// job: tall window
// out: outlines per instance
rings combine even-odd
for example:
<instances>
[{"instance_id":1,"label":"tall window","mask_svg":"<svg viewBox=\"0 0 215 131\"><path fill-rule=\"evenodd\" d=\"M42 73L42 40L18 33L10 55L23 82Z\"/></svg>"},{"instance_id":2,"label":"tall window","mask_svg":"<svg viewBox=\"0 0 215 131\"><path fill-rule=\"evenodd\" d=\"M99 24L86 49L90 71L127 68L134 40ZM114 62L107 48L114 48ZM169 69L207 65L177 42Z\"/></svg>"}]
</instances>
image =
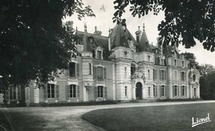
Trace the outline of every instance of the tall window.
<instances>
[{"instance_id":1,"label":"tall window","mask_svg":"<svg viewBox=\"0 0 215 131\"><path fill-rule=\"evenodd\" d=\"M98 86L98 97L103 97L103 88L104 90L103 86Z\"/></svg>"},{"instance_id":2,"label":"tall window","mask_svg":"<svg viewBox=\"0 0 215 131\"><path fill-rule=\"evenodd\" d=\"M148 79L150 79L150 70L148 70Z\"/></svg>"},{"instance_id":3,"label":"tall window","mask_svg":"<svg viewBox=\"0 0 215 131\"><path fill-rule=\"evenodd\" d=\"M173 89L174 91L174 96L178 96L178 88L176 84Z\"/></svg>"},{"instance_id":4,"label":"tall window","mask_svg":"<svg viewBox=\"0 0 215 131\"><path fill-rule=\"evenodd\" d=\"M186 86L182 86L181 89L181 95L184 96L185 96L185 90L186 92L185 87Z\"/></svg>"},{"instance_id":5,"label":"tall window","mask_svg":"<svg viewBox=\"0 0 215 131\"><path fill-rule=\"evenodd\" d=\"M95 98L102 97L106 98L107 96L107 87L102 86L98 86L94 88L94 92Z\"/></svg>"},{"instance_id":6,"label":"tall window","mask_svg":"<svg viewBox=\"0 0 215 131\"><path fill-rule=\"evenodd\" d=\"M48 98L54 98L55 94L54 87L56 86L53 84L48 84L48 88L47 86L48 90L47 88L48 94Z\"/></svg>"},{"instance_id":7,"label":"tall window","mask_svg":"<svg viewBox=\"0 0 215 131\"><path fill-rule=\"evenodd\" d=\"M106 68L101 66L98 66L94 68L94 78L98 80L102 80L106 79Z\"/></svg>"},{"instance_id":8,"label":"tall window","mask_svg":"<svg viewBox=\"0 0 215 131\"><path fill-rule=\"evenodd\" d=\"M165 61L162 57L160 60L160 64L163 65L165 65Z\"/></svg>"},{"instance_id":9,"label":"tall window","mask_svg":"<svg viewBox=\"0 0 215 131\"><path fill-rule=\"evenodd\" d=\"M165 86L163 84L160 89L160 96L165 96Z\"/></svg>"},{"instance_id":10,"label":"tall window","mask_svg":"<svg viewBox=\"0 0 215 131\"><path fill-rule=\"evenodd\" d=\"M20 101L21 97L21 87L19 86L17 87L11 86L9 87L10 93L10 99L12 100L19 99Z\"/></svg>"},{"instance_id":11,"label":"tall window","mask_svg":"<svg viewBox=\"0 0 215 131\"><path fill-rule=\"evenodd\" d=\"M124 78L127 78L127 67L124 67Z\"/></svg>"},{"instance_id":12,"label":"tall window","mask_svg":"<svg viewBox=\"0 0 215 131\"><path fill-rule=\"evenodd\" d=\"M181 72L181 81L185 81L186 77L185 74L185 72Z\"/></svg>"},{"instance_id":13,"label":"tall window","mask_svg":"<svg viewBox=\"0 0 215 131\"><path fill-rule=\"evenodd\" d=\"M193 77L193 81L197 80L196 79L196 75L194 73Z\"/></svg>"},{"instance_id":14,"label":"tall window","mask_svg":"<svg viewBox=\"0 0 215 131\"><path fill-rule=\"evenodd\" d=\"M182 67L185 67L184 61L182 61Z\"/></svg>"},{"instance_id":15,"label":"tall window","mask_svg":"<svg viewBox=\"0 0 215 131\"><path fill-rule=\"evenodd\" d=\"M125 86L125 95L127 98L127 86Z\"/></svg>"},{"instance_id":16,"label":"tall window","mask_svg":"<svg viewBox=\"0 0 215 131\"><path fill-rule=\"evenodd\" d=\"M44 92L44 98L57 98L58 100L59 96L59 85L51 84L47 84L47 91L45 87Z\"/></svg>"},{"instance_id":17,"label":"tall window","mask_svg":"<svg viewBox=\"0 0 215 131\"><path fill-rule=\"evenodd\" d=\"M152 96L151 95L150 87L148 87L148 97Z\"/></svg>"},{"instance_id":18,"label":"tall window","mask_svg":"<svg viewBox=\"0 0 215 131\"><path fill-rule=\"evenodd\" d=\"M177 66L177 61L178 60L174 59L174 66Z\"/></svg>"},{"instance_id":19,"label":"tall window","mask_svg":"<svg viewBox=\"0 0 215 131\"><path fill-rule=\"evenodd\" d=\"M135 70L135 65L132 64L131 67L131 75L133 75L134 74L136 69Z\"/></svg>"},{"instance_id":20,"label":"tall window","mask_svg":"<svg viewBox=\"0 0 215 131\"><path fill-rule=\"evenodd\" d=\"M160 78L160 80L166 80L166 72L164 70L160 70L159 74Z\"/></svg>"},{"instance_id":21,"label":"tall window","mask_svg":"<svg viewBox=\"0 0 215 131\"><path fill-rule=\"evenodd\" d=\"M98 50L97 53L97 59L102 59L102 51Z\"/></svg>"},{"instance_id":22,"label":"tall window","mask_svg":"<svg viewBox=\"0 0 215 131\"><path fill-rule=\"evenodd\" d=\"M156 80L157 74L155 69L153 69L153 80Z\"/></svg>"},{"instance_id":23,"label":"tall window","mask_svg":"<svg viewBox=\"0 0 215 131\"><path fill-rule=\"evenodd\" d=\"M89 63L89 75L92 75L92 65L93 64Z\"/></svg>"},{"instance_id":24,"label":"tall window","mask_svg":"<svg viewBox=\"0 0 215 131\"><path fill-rule=\"evenodd\" d=\"M174 80L177 80L177 71L174 71Z\"/></svg>"},{"instance_id":25,"label":"tall window","mask_svg":"<svg viewBox=\"0 0 215 131\"><path fill-rule=\"evenodd\" d=\"M70 62L69 65L69 76L72 77L78 77L79 75L79 64L78 63Z\"/></svg>"},{"instance_id":26,"label":"tall window","mask_svg":"<svg viewBox=\"0 0 215 131\"><path fill-rule=\"evenodd\" d=\"M155 98L157 95L157 89L155 85L153 85L153 94Z\"/></svg>"},{"instance_id":27,"label":"tall window","mask_svg":"<svg viewBox=\"0 0 215 131\"><path fill-rule=\"evenodd\" d=\"M69 86L70 90L69 88L69 93L70 95L69 96L73 98L74 97L76 97L76 85L71 85Z\"/></svg>"}]
</instances>

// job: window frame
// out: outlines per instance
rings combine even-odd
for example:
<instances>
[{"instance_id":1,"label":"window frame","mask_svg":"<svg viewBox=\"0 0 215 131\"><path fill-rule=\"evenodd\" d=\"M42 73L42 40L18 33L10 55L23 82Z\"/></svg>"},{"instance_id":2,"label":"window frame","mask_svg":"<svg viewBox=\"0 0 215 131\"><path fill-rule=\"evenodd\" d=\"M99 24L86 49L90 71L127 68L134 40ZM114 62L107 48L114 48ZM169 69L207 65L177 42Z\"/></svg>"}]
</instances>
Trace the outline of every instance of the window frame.
<instances>
[{"instance_id":1,"label":"window frame","mask_svg":"<svg viewBox=\"0 0 215 131\"><path fill-rule=\"evenodd\" d=\"M165 87L166 86L162 85L160 87L160 97L165 97L166 96L165 91Z\"/></svg>"},{"instance_id":2,"label":"window frame","mask_svg":"<svg viewBox=\"0 0 215 131\"><path fill-rule=\"evenodd\" d=\"M80 66L79 63L72 61L70 62L69 63L69 72L68 76L71 77L79 77L79 75L80 67L78 66ZM74 64L74 68L73 70L71 66L70 65L70 64ZM75 73L70 73L73 72Z\"/></svg>"}]
</instances>

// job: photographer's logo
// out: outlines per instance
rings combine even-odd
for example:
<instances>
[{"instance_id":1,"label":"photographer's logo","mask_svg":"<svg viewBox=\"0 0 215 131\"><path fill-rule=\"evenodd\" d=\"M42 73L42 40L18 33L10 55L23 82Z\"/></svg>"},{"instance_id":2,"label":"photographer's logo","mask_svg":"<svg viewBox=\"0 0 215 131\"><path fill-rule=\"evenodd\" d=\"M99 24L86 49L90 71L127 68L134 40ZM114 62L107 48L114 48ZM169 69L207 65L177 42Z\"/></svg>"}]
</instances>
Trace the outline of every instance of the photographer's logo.
<instances>
[{"instance_id":1,"label":"photographer's logo","mask_svg":"<svg viewBox=\"0 0 215 131\"><path fill-rule=\"evenodd\" d=\"M208 112L207 117L203 118L196 118L192 117L192 127L194 127L208 122L211 122L210 116Z\"/></svg>"}]
</instances>

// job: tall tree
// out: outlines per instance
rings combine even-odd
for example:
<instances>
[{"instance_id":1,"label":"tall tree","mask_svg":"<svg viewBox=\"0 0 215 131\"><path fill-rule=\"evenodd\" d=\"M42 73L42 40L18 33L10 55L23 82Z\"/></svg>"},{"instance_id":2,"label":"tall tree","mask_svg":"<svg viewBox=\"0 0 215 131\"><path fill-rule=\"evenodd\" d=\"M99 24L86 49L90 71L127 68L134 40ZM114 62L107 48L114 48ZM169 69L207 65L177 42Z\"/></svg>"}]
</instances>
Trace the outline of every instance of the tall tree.
<instances>
[{"instance_id":1,"label":"tall tree","mask_svg":"<svg viewBox=\"0 0 215 131\"><path fill-rule=\"evenodd\" d=\"M71 55L70 50L75 50L75 44L73 32L67 33L62 25L62 19L69 15L77 14L79 19L80 19L86 15L89 16L94 16L90 6L84 6L81 0L1 0L0 3L0 73L3 77L4 84L24 85L30 81L28 80L35 79L39 76L41 81L47 81L48 76L52 71L56 71L56 69L66 68L69 59Z\"/></svg>"},{"instance_id":2,"label":"tall tree","mask_svg":"<svg viewBox=\"0 0 215 131\"><path fill-rule=\"evenodd\" d=\"M164 44L168 44L177 45L181 43L187 48L189 48L196 45L195 39L199 40L203 44L204 48L213 52L215 48L215 5L214 0L116 0L114 1L115 7L114 5L115 10L116 10L114 14L113 21L120 21L123 13L124 13L127 6L130 6L131 15L140 17L148 14L149 11L153 11L156 16L161 10L165 12L165 20L162 20L158 27L159 33L161 40Z\"/></svg>"},{"instance_id":3,"label":"tall tree","mask_svg":"<svg viewBox=\"0 0 215 131\"><path fill-rule=\"evenodd\" d=\"M188 67L191 68L195 68L193 67L197 68L200 67L198 65L198 61L197 63L196 58L194 54L192 53L186 52L181 54L185 56L184 57L189 61Z\"/></svg>"},{"instance_id":4,"label":"tall tree","mask_svg":"<svg viewBox=\"0 0 215 131\"><path fill-rule=\"evenodd\" d=\"M215 70L214 66L209 64L207 64L199 66L199 70L201 75L203 75L203 76L208 74L214 71L215 71Z\"/></svg>"},{"instance_id":5,"label":"tall tree","mask_svg":"<svg viewBox=\"0 0 215 131\"><path fill-rule=\"evenodd\" d=\"M204 75L200 77L200 95L202 99L208 100L213 99L214 101L215 97L215 80L214 82L215 78L215 71L212 71L207 74L204 74Z\"/></svg>"}]
</instances>

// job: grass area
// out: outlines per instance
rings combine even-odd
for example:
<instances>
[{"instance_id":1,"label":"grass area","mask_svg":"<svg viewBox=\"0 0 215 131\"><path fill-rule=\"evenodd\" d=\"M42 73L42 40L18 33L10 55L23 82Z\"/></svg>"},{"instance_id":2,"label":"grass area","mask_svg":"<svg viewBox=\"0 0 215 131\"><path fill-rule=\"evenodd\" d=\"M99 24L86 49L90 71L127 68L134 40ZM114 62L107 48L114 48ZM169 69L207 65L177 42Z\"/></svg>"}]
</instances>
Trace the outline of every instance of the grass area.
<instances>
[{"instance_id":1,"label":"grass area","mask_svg":"<svg viewBox=\"0 0 215 131\"><path fill-rule=\"evenodd\" d=\"M30 112L14 112L16 111L4 112L0 111L0 116L2 121L0 121L2 123L1 125L8 130L23 131L38 130L42 130L47 122L45 119L39 116L32 115L32 113ZM11 127L9 123L9 120L12 123L13 129ZM8 118L8 119L4 116L6 115Z\"/></svg>"},{"instance_id":2,"label":"grass area","mask_svg":"<svg viewBox=\"0 0 215 131\"><path fill-rule=\"evenodd\" d=\"M214 102L209 104L201 104L179 105L162 106L142 107L127 108L105 109L92 111L83 115L82 118L95 125L103 128L109 131L136 131L149 130L154 131L158 130L173 131L177 130L181 131L188 130L215 130L215 106ZM192 128L191 125L192 121L192 117L197 118L205 118L209 112L211 121L211 122L200 125Z\"/></svg>"}]
</instances>

